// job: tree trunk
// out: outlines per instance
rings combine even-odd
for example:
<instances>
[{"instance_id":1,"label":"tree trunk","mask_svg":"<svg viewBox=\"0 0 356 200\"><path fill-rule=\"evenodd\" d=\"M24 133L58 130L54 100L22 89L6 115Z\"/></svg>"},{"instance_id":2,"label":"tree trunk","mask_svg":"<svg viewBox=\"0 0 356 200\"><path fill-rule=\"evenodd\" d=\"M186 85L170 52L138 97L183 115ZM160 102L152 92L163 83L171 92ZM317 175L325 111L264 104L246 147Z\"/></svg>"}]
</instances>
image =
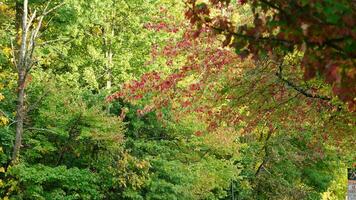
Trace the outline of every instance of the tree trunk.
<instances>
[{"instance_id":1,"label":"tree trunk","mask_svg":"<svg viewBox=\"0 0 356 200\"><path fill-rule=\"evenodd\" d=\"M106 89L108 93L111 93L112 85L112 77L113 59L113 52L112 47L113 43L112 41L115 33L112 25L109 28L108 26L106 32L110 32L111 35L105 37L105 47L106 53L105 51L106 61ZM109 104L108 103L107 112L110 113L111 105Z\"/></svg>"},{"instance_id":2,"label":"tree trunk","mask_svg":"<svg viewBox=\"0 0 356 200\"><path fill-rule=\"evenodd\" d=\"M108 76L106 88L109 92L111 92L112 82L112 71L111 73L113 63L112 58L113 60L113 55L112 50L110 45L109 50L109 51L107 55L107 60L108 58L107 63L108 61L107 68L107 78Z\"/></svg>"},{"instance_id":3,"label":"tree trunk","mask_svg":"<svg viewBox=\"0 0 356 200\"><path fill-rule=\"evenodd\" d=\"M111 92L112 82L112 76L113 58L113 54L112 47L113 43L112 41L115 33L112 26L107 28L108 29L107 32L110 32L109 38L106 38L105 41L105 45L106 53L105 51L106 61L106 69L107 75L106 73L107 80L106 89L110 92ZM107 35L106 37L108 37ZM112 31L109 31L110 30Z\"/></svg>"},{"instance_id":4,"label":"tree trunk","mask_svg":"<svg viewBox=\"0 0 356 200\"><path fill-rule=\"evenodd\" d=\"M13 150L12 159L13 163L17 161L21 146L22 142L23 130L23 126L25 114L24 104L25 92L25 82L24 78L25 74L24 71L20 71L22 72L19 72L18 86L18 100L17 104L16 121L16 135L15 142Z\"/></svg>"},{"instance_id":5,"label":"tree trunk","mask_svg":"<svg viewBox=\"0 0 356 200\"><path fill-rule=\"evenodd\" d=\"M113 54L111 49L111 45L110 47L109 45L108 50L106 53L107 61L106 67L107 67L106 71L107 69L107 75L106 73L107 79L106 84L106 88L109 94L110 92L111 94L112 80L112 71L111 73L112 67L112 62ZM110 113L111 107L111 106L109 103L107 107L107 112Z\"/></svg>"},{"instance_id":6,"label":"tree trunk","mask_svg":"<svg viewBox=\"0 0 356 200\"><path fill-rule=\"evenodd\" d=\"M16 117L16 131L15 142L12 155L12 163L17 162L20 150L22 143L22 138L24 130L23 127L25 115L24 103L25 93L25 86L27 67L27 60L26 56L27 46L27 34L28 36L27 28L28 6L28 0L24 0L23 4L22 19L22 31L16 34L21 34L21 44L18 56L17 68L18 72L18 97ZM19 11L21 10L16 10Z\"/></svg>"}]
</instances>

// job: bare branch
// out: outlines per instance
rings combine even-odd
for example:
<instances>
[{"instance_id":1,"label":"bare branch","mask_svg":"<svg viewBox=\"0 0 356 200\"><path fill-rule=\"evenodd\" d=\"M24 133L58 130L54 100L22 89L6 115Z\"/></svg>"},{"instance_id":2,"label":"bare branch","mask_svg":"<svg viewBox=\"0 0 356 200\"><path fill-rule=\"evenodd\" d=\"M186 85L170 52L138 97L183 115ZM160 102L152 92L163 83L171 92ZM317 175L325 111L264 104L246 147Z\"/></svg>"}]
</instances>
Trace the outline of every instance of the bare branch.
<instances>
[{"instance_id":1,"label":"bare branch","mask_svg":"<svg viewBox=\"0 0 356 200\"><path fill-rule=\"evenodd\" d=\"M13 59L13 61L16 68L17 66L17 61L15 51L15 49L12 38L10 38L11 50L12 48L11 52Z\"/></svg>"},{"instance_id":2,"label":"bare branch","mask_svg":"<svg viewBox=\"0 0 356 200\"><path fill-rule=\"evenodd\" d=\"M50 40L46 41L40 44L37 45L41 46L45 46L45 45L60 41L68 41L72 39L69 38L56 38L58 39Z\"/></svg>"},{"instance_id":3,"label":"bare branch","mask_svg":"<svg viewBox=\"0 0 356 200\"><path fill-rule=\"evenodd\" d=\"M49 10L44 12L43 16L44 14L44 16L52 12L65 4L65 2L63 2L55 6Z\"/></svg>"},{"instance_id":4,"label":"bare branch","mask_svg":"<svg viewBox=\"0 0 356 200\"><path fill-rule=\"evenodd\" d=\"M35 10L30 19L28 23L28 25L26 29L26 32L28 32L30 27L31 27L33 21L36 17L37 10Z\"/></svg>"},{"instance_id":5,"label":"bare branch","mask_svg":"<svg viewBox=\"0 0 356 200\"><path fill-rule=\"evenodd\" d=\"M31 34L29 49L30 53L27 59L31 62L25 67L27 67L26 69L27 73L26 74L29 72L32 67L32 63L31 60L32 60L35 47L36 43L35 44L38 34L38 33L42 25L42 23L44 16L42 15L39 20L37 27L35 28Z\"/></svg>"},{"instance_id":6,"label":"bare branch","mask_svg":"<svg viewBox=\"0 0 356 200\"><path fill-rule=\"evenodd\" d=\"M22 22L22 29L23 33L22 34L22 38L19 56L19 60L17 68L19 69L19 71L24 67L25 63L26 54L27 46L27 41L26 43L28 32L27 24L28 8L28 0L24 0L24 8Z\"/></svg>"},{"instance_id":7,"label":"bare branch","mask_svg":"<svg viewBox=\"0 0 356 200\"><path fill-rule=\"evenodd\" d=\"M27 130L31 130L44 131L55 134L60 134L57 132L49 129L41 128L29 127L31 128L27 128Z\"/></svg>"},{"instance_id":8,"label":"bare branch","mask_svg":"<svg viewBox=\"0 0 356 200\"><path fill-rule=\"evenodd\" d=\"M43 12L42 16L46 15L43 13L46 13L48 8L49 8L50 2L51 4L52 0L49 0L46 5Z\"/></svg>"},{"instance_id":9,"label":"bare branch","mask_svg":"<svg viewBox=\"0 0 356 200\"><path fill-rule=\"evenodd\" d=\"M48 10L51 1L47 1L49 2L47 3L43 13L40 17L38 21L37 27L32 31L31 36L29 43L30 43L29 48L29 55L27 59L31 61L27 65L27 70L26 68L27 73L26 74L31 70L33 61L31 62L36 44L36 40L38 36L38 34L42 26L43 20L46 15L60 7L66 3L64 2Z\"/></svg>"}]
</instances>

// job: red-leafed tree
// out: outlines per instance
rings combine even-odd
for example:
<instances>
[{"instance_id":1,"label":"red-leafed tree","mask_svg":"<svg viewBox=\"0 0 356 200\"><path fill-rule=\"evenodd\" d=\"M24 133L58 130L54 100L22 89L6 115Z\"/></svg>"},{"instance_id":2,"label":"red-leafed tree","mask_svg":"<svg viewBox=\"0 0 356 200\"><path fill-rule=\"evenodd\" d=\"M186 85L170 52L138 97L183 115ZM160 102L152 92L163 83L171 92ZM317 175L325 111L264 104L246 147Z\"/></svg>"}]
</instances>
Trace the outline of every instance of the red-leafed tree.
<instances>
[{"instance_id":1,"label":"red-leafed tree","mask_svg":"<svg viewBox=\"0 0 356 200\"><path fill-rule=\"evenodd\" d=\"M153 60L160 58L167 60L164 68L170 69L159 72L155 71L143 75L140 79L125 84L121 90L107 98L111 100L121 98L133 103L144 102L144 107L136 113L142 115L155 109L161 118L160 108L169 108L177 120L193 113L207 124L207 131L212 131L219 127L233 127L245 134L251 133L262 124L275 132L277 126L282 130L303 130L304 124L316 124L314 128L321 134L342 136L348 134L351 127L346 126L343 130L333 128L335 118L346 124L352 123L349 114L347 117L339 112L341 107L329 101L330 93L324 91L326 87L315 87L305 88L295 84L303 82L303 74L299 64L303 56L298 51L279 60L283 60L283 64L264 58L256 61L250 57L242 59L231 47L222 47L221 43L226 38L218 34L208 27L197 29L188 24L179 29L184 30L181 38L176 41L168 41L166 46L160 47L154 46L152 52ZM163 25L159 21L158 25L151 24L149 28L159 31L171 32L172 25ZM157 26L161 29L156 30Z\"/></svg>"},{"instance_id":2,"label":"red-leafed tree","mask_svg":"<svg viewBox=\"0 0 356 200\"><path fill-rule=\"evenodd\" d=\"M276 54L276 52L283 55L292 52L296 49L304 53L303 57L300 64L304 71L304 79L308 80L317 76L323 76L326 82L333 86L332 92L349 105L350 110L355 110L356 82L356 70L355 66L356 50L356 32L355 28L356 18L356 2L347 0L335 1L275 0L240 0L234 3L229 0L210 0L210 2L194 0L189 0L186 2L187 8L186 15L190 20L191 23L197 25L197 30L208 27L226 36L224 45L229 45L235 48L237 53L241 55L246 55L251 54L257 57L266 54ZM241 20L241 16L237 20L235 14L241 10L251 13L252 17L249 22L248 20ZM330 97L321 97L325 100L330 100ZM308 96L307 92L303 93Z\"/></svg>"}]
</instances>

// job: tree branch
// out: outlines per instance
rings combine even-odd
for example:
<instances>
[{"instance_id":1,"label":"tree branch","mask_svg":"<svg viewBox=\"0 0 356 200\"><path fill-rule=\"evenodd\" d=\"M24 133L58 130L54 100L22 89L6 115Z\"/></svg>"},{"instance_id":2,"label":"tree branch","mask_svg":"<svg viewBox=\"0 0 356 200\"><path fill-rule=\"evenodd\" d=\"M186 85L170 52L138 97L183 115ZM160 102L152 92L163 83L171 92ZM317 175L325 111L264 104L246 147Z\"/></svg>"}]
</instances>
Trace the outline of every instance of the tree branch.
<instances>
[{"instance_id":1,"label":"tree branch","mask_svg":"<svg viewBox=\"0 0 356 200\"><path fill-rule=\"evenodd\" d=\"M285 10L282 9L276 5L266 0L261 0L259 1L266 5L272 8L277 10L284 15L286 16L284 17L290 18L290 15L287 14Z\"/></svg>"},{"instance_id":2,"label":"tree branch","mask_svg":"<svg viewBox=\"0 0 356 200\"><path fill-rule=\"evenodd\" d=\"M9 115L4 111L0 109L0 113L1 113L8 119L12 122L15 122L15 120L9 117Z\"/></svg>"},{"instance_id":3,"label":"tree branch","mask_svg":"<svg viewBox=\"0 0 356 200\"><path fill-rule=\"evenodd\" d=\"M47 15L57 9L65 4L65 2L63 2L55 6L49 10L44 12L43 16L44 14L44 16Z\"/></svg>"},{"instance_id":4,"label":"tree branch","mask_svg":"<svg viewBox=\"0 0 356 200\"><path fill-rule=\"evenodd\" d=\"M259 166L255 174L256 177L260 172L262 169L263 168L265 169L264 165L266 164L269 158L268 159L269 154L268 149L268 142L271 137L272 133L272 129L271 131L270 129L267 135L267 139L266 137L265 143L263 147L264 153L265 154L262 162Z\"/></svg>"},{"instance_id":5,"label":"tree branch","mask_svg":"<svg viewBox=\"0 0 356 200\"><path fill-rule=\"evenodd\" d=\"M298 86L292 82L283 77L282 72L282 65L284 63L282 63L280 64L279 65L279 70L280 71L276 72L276 76L283 82L285 83L292 88L298 92L302 94L307 97L311 98L315 98L323 100L329 101L332 99L329 97L325 96L316 94L312 94L307 91L308 90L303 89L299 86Z\"/></svg>"},{"instance_id":6,"label":"tree branch","mask_svg":"<svg viewBox=\"0 0 356 200\"><path fill-rule=\"evenodd\" d=\"M350 37L345 37L330 39L325 41L321 44L317 42L313 42L305 40L297 41L291 41L274 37L259 37L247 35L224 29L218 28L220 27L208 26L214 30L221 32L226 32L233 35L237 37L243 38L252 41L270 41L282 44L283 45L291 45L289 46L296 45L301 45L305 42L309 47L323 47L328 46L334 49L339 53L344 56L355 58L356 56L355 54L349 55L340 47L334 43L345 41L345 40L350 39L352 38Z\"/></svg>"},{"instance_id":7,"label":"tree branch","mask_svg":"<svg viewBox=\"0 0 356 200\"><path fill-rule=\"evenodd\" d=\"M38 36L38 34L42 26L43 18L51 12L64 5L66 3L64 2L60 3L62 4L57 5L52 8L48 10L51 1L48 1L42 15L39 18L38 22L37 27L32 30L32 31L29 43L29 54L26 60L29 60L29 63L27 63L26 75L28 74L32 67L32 59L36 44L36 40ZM31 18L30 22L32 22L32 21L36 14L36 11L35 11ZM29 24L27 28L28 30L30 24Z\"/></svg>"},{"instance_id":8,"label":"tree branch","mask_svg":"<svg viewBox=\"0 0 356 200\"><path fill-rule=\"evenodd\" d=\"M30 27L31 27L33 21L36 17L37 10L36 12L36 9L30 18L29 23L28 21L28 26L26 28L26 32L28 32Z\"/></svg>"},{"instance_id":9,"label":"tree branch","mask_svg":"<svg viewBox=\"0 0 356 200\"><path fill-rule=\"evenodd\" d=\"M10 42L11 48L12 49L11 52L12 56L14 61L13 60L15 67L19 66L17 64L17 60L15 52L15 49L12 38L10 38Z\"/></svg>"},{"instance_id":10,"label":"tree branch","mask_svg":"<svg viewBox=\"0 0 356 200\"><path fill-rule=\"evenodd\" d=\"M26 128L27 130L31 130L44 131L55 134L59 135L59 133L49 129L41 128L29 127L31 128Z\"/></svg>"},{"instance_id":11,"label":"tree branch","mask_svg":"<svg viewBox=\"0 0 356 200\"><path fill-rule=\"evenodd\" d=\"M26 112L30 112L35 109L46 96L48 96L48 93L43 93L45 94L41 95L39 99L34 103L29 106Z\"/></svg>"}]
</instances>

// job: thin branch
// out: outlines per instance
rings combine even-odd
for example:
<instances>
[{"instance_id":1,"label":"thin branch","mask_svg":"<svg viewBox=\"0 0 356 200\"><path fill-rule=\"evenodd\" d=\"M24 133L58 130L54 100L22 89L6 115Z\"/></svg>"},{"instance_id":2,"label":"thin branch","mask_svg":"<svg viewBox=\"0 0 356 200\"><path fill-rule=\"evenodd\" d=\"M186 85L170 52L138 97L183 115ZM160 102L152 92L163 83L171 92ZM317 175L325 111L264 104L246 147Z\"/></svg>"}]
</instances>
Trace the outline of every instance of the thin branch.
<instances>
[{"instance_id":1,"label":"thin branch","mask_svg":"<svg viewBox=\"0 0 356 200\"><path fill-rule=\"evenodd\" d=\"M281 39L273 37L257 37L243 34L220 28L218 27L210 26L208 26L214 30L221 32L226 32L235 36L249 40L262 41L270 41L286 45L300 45L304 42L309 46L317 46L321 47L325 46L329 46L333 48L338 51L339 51L339 53L345 56L349 55L345 54L344 50L335 44L335 43L345 41L346 39L350 39L352 37L346 37L330 39L325 41L321 44L317 42L305 41L307 40L301 41L291 41L283 39ZM351 57L356 57L353 55L351 55Z\"/></svg>"},{"instance_id":2,"label":"thin branch","mask_svg":"<svg viewBox=\"0 0 356 200\"><path fill-rule=\"evenodd\" d=\"M26 128L27 130L31 130L44 131L55 134L59 135L59 133L49 129L44 128L40 128L30 127L31 128Z\"/></svg>"},{"instance_id":3,"label":"thin branch","mask_svg":"<svg viewBox=\"0 0 356 200\"><path fill-rule=\"evenodd\" d=\"M31 33L30 39L29 44L30 42L29 46L29 50L27 51L30 51L30 56L27 58L30 59L32 58L34 49L35 49L34 44L35 30L32 30Z\"/></svg>"},{"instance_id":4,"label":"thin branch","mask_svg":"<svg viewBox=\"0 0 356 200\"><path fill-rule=\"evenodd\" d=\"M273 37L259 37L248 35L243 34L235 32L230 30L224 29L218 27L212 26L208 26L211 28L219 32L226 32L233 35L237 37L243 38L249 40L254 40L267 41L271 41L279 43L292 45L293 44L297 44L299 43L288 41L289 40L280 39ZM302 42L301 40L300 45Z\"/></svg>"},{"instance_id":5,"label":"thin branch","mask_svg":"<svg viewBox=\"0 0 356 200\"><path fill-rule=\"evenodd\" d=\"M41 37L41 33L42 34L48 30L49 25L53 19L53 16L50 16L48 20L46 21L46 25L48 26L44 26L38 36L39 37Z\"/></svg>"},{"instance_id":6,"label":"thin branch","mask_svg":"<svg viewBox=\"0 0 356 200\"><path fill-rule=\"evenodd\" d=\"M37 101L35 103L31 104L31 107L30 105L26 112L29 112L36 108L45 97L48 96L48 93L43 93L45 94L41 95L39 99L37 99Z\"/></svg>"},{"instance_id":7,"label":"thin branch","mask_svg":"<svg viewBox=\"0 0 356 200\"><path fill-rule=\"evenodd\" d=\"M284 17L290 18L290 15L286 13L286 11L274 4L266 0L260 0L261 3L262 1L262 3L267 5L268 6L277 10L284 15L286 16Z\"/></svg>"},{"instance_id":8,"label":"thin branch","mask_svg":"<svg viewBox=\"0 0 356 200\"><path fill-rule=\"evenodd\" d=\"M28 7L28 2L29 1L25 0L24 5L24 7L22 19L22 31L21 45L20 49L18 67L17 65L18 71L21 71L23 67L25 67L26 54L27 50L27 41L26 43L28 33L27 30L27 25Z\"/></svg>"},{"instance_id":9,"label":"thin branch","mask_svg":"<svg viewBox=\"0 0 356 200\"><path fill-rule=\"evenodd\" d=\"M50 40L46 41L40 44L37 45L39 46L45 46L45 45L60 41L68 41L72 39L69 38L56 38L58 39Z\"/></svg>"},{"instance_id":10,"label":"thin branch","mask_svg":"<svg viewBox=\"0 0 356 200\"><path fill-rule=\"evenodd\" d=\"M15 120L13 122L6 126L8 128L12 125L18 122Z\"/></svg>"},{"instance_id":11,"label":"thin branch","mask_svg":"<svg viewBox=\"0 0 356 200\"><path fill-rule=\"evenodd\" d=\"M44 14L44 16L52 12L65 4L65 2L63 2L55 6L49 10L44 12L43 16Z\"/></svg>"},{"instance_id":12,"label":"thin branch","mask_svg":"<svg viewBox=\"0 0 356 200\"><path fill-rule=\"evenodd\" d=\"M264 112L271 111L277 108L279 108L283 105L288 103L299 96L297 95L300 95L300 93L297 93L297 94L292 97L291 97L288 99L284 101L277 104L276 100L275 100L273 96L272 99L276 105L270 107L262 110Z\"/></svg>"},{"instance_id":13,"label":"thin branch","mask_svg":"<svg viewBox=\"0 0 356 200\"><path fill-rule=\"evenodd\" d=\"M282 72L282 67L283 63L282 62L279 66L279 70L280 71L276 72L276 76L282 81L295 90L300 93L307 97L311 98L315 98L327 101L330 101L331 99L331 98L326 96L315 94L309 93L307 90L303 89L299 86L290 81L283 77Z\"/></svg>"},{"instance_id":14,"label":"thin branch","mask_svg":"<svg viewBox=\"0 0 356 200\"><path fill-rule=\"evenodd\" d=\"M12 49L11 53L14 61L13 61L16 68L17 66L17 61L15 51L15 49L12 38L10 38L11 49Z\"/></svg>"},{"instance_id":15,"label":"thin branch","mask_svg":"<svg viewBox=\"0 0 356 200\"><path fill-rule=\"evenodd\" d=\"M27 59L31 62L25 67L27 67L26 70L26 75L28 74L31 69L33 65L31 64L33 63L32 61L33 55L35 48L36 43L35 43L37 36L38 33L42 25L42 23L44 16L42 15L39 20L37 27L35 28L31 34L29 49L30 53Z\"/></svg>"},{"instance_id":16,"label":"thin branch","mask_svg":"<svg viewBox=\"0 0 356 200\"><path fill-rule=\"evenodd\" d=\"M43 14L40 16L44 16L47 11L47 9L48 9L50 4L52 1L53 0L49 0L46 5L43 11Z\"/></svg>"},{"instance_id":17,"label":"thin branch","mask_svg":"<svg viewBox=\"0 0 356 200\"><path fill-rule=\"evenodd\" d=\"M325 41L321 44L317 42L312 42L305 39L304 40L296 41L291 41L274 37L263 37L257 36L259 37L238 33L230 30L219 28L220 27L209 26L210 28L219 32L222 33L224 32L235 36L238 37L246 39L250 41L267 41L278 43L282 45L287 45L291 46L296 45L301 45L305 42L309 47L317 47L321 48L327 46L328 46L336 50L339 54L344 56L347 57L356 58L355 54L348 55L343 49L336 44L334 43L345 41L346 39L350 39L352 37L346 37L330 39Z\"/></svg>"},{"instance_id":18,"label":"thin branch","mask_svg":"<svg viewBox=\"0 0 356 200\"><path fill-rule=\"evenodd\" d=\"M32 58L35 47L35 40L37 37L37 35L42 25L42 22L45 15L43 13L39 18L39 20L36 28L35 28L31 31L31 35L29 43L29 50L30 54L28 58L30 61ZM44 13L45 13L49 6L51 2L51 0L46 4L44 11ZM27 69L25 70L29 70L30 67L31 69L31 66L27 66ZM29 27L26 29L29 30Z\"/></svg>"},{"instance_id":19,"label":"thin branch","mask_svg":"<svg viewBox=\"0 0 356 200\"><path fill-rule=\"evenodd\" d=\"M38 36L39 30L41 29L44 17L53 11L65 4L65 2L63 2L60 4L48 10L51 1L47 1L49 2L47 3L43 13L40 17L36 28L32 31L30 40L29 51L29 55L26 60L29 60L30 62L31 63L27 63L26 75L28 74L32 67L33 62L31 62L33 57L33 55L35 48L36 44L36 40Z\"/></svg>"},{"instance_id":20,"label":"thin branch","mask_svg":"<svg viewBox=\"0 0 356 200\"><path fill-rule=\"evenodd\" d=\"M4 111L0 109L0 113L1 113L8 119L12 122L16 121L15 120L9 117L9 115Z\"/></svg>"},{"instance_id":21,"label":"thin branch","mask_svg":"<svg viewBox=\"0 0 356 200\"><path fill-rule=\"evenodd\" d=\"M255 174L256 177L260 172L263 169L261 168L265 169L264 165L268 162L269 158L268 155L269 157L268 146L268 142L272 135L272 130L271 130L267 133L267 137L266 139L263 147L262 150L264 150L264 155L262 163L260 164Z\"/></svg>"},{"instance_id":22,"label":"thin branch","mask_svg":"<svg viewBox=\"0 0 356 200\"><path fill-rule=\"evenodd\" d=\"M37 10L35 10L30 19L28 23L28 26L26 28L26 32L28 32L30 27L31 27L31 26L33 22L33 21L36 17Z\"/></svg>"}]
</instances>

